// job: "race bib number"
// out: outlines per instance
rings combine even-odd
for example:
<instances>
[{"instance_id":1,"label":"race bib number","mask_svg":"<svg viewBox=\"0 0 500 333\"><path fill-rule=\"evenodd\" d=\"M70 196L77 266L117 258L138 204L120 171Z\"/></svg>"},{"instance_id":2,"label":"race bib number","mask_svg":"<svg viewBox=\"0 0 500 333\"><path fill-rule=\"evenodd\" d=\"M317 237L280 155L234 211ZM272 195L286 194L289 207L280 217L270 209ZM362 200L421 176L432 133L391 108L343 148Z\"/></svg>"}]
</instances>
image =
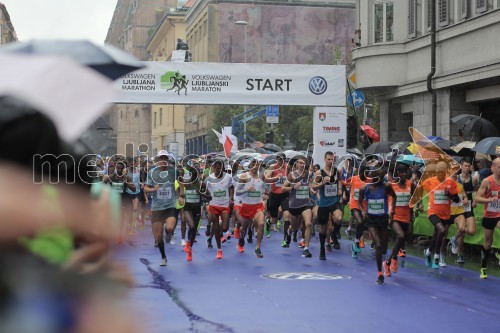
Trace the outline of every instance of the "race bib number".
<instances>
[{"instance_id":1,"label":"race bib number","mask_svg":"<svg viewBox=\"0 0 500 333\"><path fill-rule=\"evenodd\" d=\"M309 187L303 186L302 186L300 188L296 190L296 198L299 199L309 199Z\"/></svg>"},{"instance_id":2,"label":"race bib number","mask_svg":"<svg viewBox=\"0 0 500 333\"><path fill-rule=\"evenodd\" d=\"M221 198L225 197L227 192L224 190L216 190L218 191L214 191L213 196L216 198Z\"/></svg>"},{"instance_id":3,"label":"race bib number","mask_svg":"<svg viewBox=\"0 0 500 333\"><path fill-rule=\"evenodd\" d=\"M261 191L248 191L247 194L248 197L251 198L260 198L262 195Z\"/></svg>"},{"instance_id":4,"label":"race bib number","mask_svg":"<svg viewBox=\"0 0 500 333\"><path fill-rule=\"evenodd\" d=\"M465 212L470 212L472 211L471 202L469 201L467 205L463 205L463 206L465 210Z\"/></svg>"},{"instance_id":5,"label":"race bib number","mask_svg":"<svg viewBox=\"0 0 500 333\"><path fill-rule=\"evenodd\" d=\"M383 199L369 199L368 202L368 214L376 215L380 215L385 214L385 200Z\"/></svg>"},{"instance_id":6,"label":"race bib number","mask_svg":"<svg viewBox=\"0 0 500 333\"><path fill-rule=\"evenodd\" d=\"M358 201L359 197L359 191L360 191L359 189L355 189L353 195L354 200Z\"/></svg>"},{"instance_id":7,"label":"race bib number","mask_svg":"<svg viewBox=\"0 0 500 333\"><path fill-rule=\"evenodd\" d=\"M492 202L488 203L487 207L487 211L496 213L500 212L500 201L496 201L498 202ZM492 197L498 196L498 191L492 191Z\"/></svg>"},{"instance_id":8,"label":"race bib number","mask_svg":"<svg viewBox=\"0 0 500 333\"><path fill-rule=\"evenodd\" d=\"M185 192L186 198L186 202L189 203L199 203L200 201L200 197L197 191L195 190L186 190L186 194Z\"/></svg>"},{"instance_id":9,"label":"race bib number","mask_svg":"<svg viewBox=\"0 0 500 333\"><path fill-rule=\"evenodd\" d=\"M449 199L444 190L437 190L435 191L434 192L434 204L438 205L442 205L449 204Z\"/></svg>"},{"instance_id":10,"label":"race bib number","mask_svg":"<svg viewBox=\"0 0 500 333\"><path fill-rule=\"evenodd\" d=\"M326 197L337 196L337 184L328 184L324 186L324 192Z\"/></svg>"},{"instance_id":11,"label":"race bib number","mask_svg":"<svg viewBox=\"0 0 500 333\"><path fill-rule=\"evenodd\" d=\"M157 193L157 199L164 200L168 200L172 199L172 188L168 187L170 188L159 189Z\"/></svg>"},{"instance_id":12,"label":"race bib number","mask_svg":"<svg viewBox=\"0 0 500 333\"><path fill-rule=\"evenodd\" d=\"M280 188L284 186L283 185L285 181L285 177L278 177L280 178L276 181L275 186L276 187Z\"/></svg>"},{"instance_id":13,"label":"race bib number","mask_svg":"<svg viewBox=\"0 0 500 333\"><path fill-rule=\"evenodd\" d=\"M118 183L112 182L111 184L111 188L114 192L115 191L119 193L123 193L124 187L124 183Z\"/></svg>"},{"instance_id":14,"label":"race bib number","mask_svg":"<svg viewBox=\"0 0 500 333\"><path fill-rule=\"evenodd\" d=\"M410 192L396 192L396 206L399 207L405 207L409 205L410 197Z\"/></svg>"}]
</instances>

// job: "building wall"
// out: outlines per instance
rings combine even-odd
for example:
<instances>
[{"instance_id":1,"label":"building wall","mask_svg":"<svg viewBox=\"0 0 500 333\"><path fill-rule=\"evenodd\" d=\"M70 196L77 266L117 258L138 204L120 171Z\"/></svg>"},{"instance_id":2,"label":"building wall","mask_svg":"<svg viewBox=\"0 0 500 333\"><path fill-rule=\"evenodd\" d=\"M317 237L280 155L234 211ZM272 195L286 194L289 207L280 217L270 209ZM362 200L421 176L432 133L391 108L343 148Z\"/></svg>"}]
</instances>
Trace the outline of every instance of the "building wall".
<instances>
[{"instance_id":1,"label":"building wall","mask_svg":"<svg viewBox=\"0 0 500 333\"><path fill-rule=\"evenodd\" d=\"M10 16L5 5L0 2L0 45L2 45L18 41L16 33L13 25L11 21Z\"/></svg>"}]
</instances>

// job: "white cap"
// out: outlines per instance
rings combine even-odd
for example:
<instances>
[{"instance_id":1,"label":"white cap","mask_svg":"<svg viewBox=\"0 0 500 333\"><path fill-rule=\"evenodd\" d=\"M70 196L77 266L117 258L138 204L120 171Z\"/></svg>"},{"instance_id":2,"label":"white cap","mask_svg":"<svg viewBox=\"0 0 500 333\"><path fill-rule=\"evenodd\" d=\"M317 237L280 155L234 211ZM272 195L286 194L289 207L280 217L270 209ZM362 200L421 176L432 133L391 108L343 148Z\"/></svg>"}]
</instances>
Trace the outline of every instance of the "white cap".
<instances>
[{"instance_id":1,"label":"white cap","mask_svg":"<svg viewBox=\"0 0 500 333\"><path fill-rule=\"evenodd\" d=\"M167 151L165 150L160 150L157 155L156 157L165 156L169 157L169 155Z\"/></svg>"}]
</instances>

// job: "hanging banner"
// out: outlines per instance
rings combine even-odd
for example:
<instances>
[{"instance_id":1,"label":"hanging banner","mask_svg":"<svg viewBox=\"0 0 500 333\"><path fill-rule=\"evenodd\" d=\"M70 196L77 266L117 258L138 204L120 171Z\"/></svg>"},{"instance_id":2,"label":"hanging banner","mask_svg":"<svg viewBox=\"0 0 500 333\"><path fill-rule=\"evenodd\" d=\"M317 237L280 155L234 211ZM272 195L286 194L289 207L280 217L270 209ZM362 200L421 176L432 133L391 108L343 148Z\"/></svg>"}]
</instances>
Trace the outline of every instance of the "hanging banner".
<instances>
[{"instance_id":1,"label":"hanging banner","mask_svg":"<svg viewBox=\"0 0 500 333\"><path fill-rule=\"evenodd\" d=\"M346 154L347 117L347 109L344 107L317 107L314 109L313 130L313 141L314 143L313 158L314 163L323 167L324 163L324 156L327 151L332 151L335 155L335 162L337 162L339 158Z\"/></svg>"},{"instance_id":2,"label":"hanging banner","mask_svg":"<svg viewBox=\"0 0 500 333\"><path fill-rule=\"evenodd\" d=\"M321 65L256 64L214 63L150 62L145 62L146 67L117 79L114 83L119 92L118 97L112 102L119 103L146 104L189 104L288 105L337 106L345 106L345 66Z\"/></svg>"}]
</instances>

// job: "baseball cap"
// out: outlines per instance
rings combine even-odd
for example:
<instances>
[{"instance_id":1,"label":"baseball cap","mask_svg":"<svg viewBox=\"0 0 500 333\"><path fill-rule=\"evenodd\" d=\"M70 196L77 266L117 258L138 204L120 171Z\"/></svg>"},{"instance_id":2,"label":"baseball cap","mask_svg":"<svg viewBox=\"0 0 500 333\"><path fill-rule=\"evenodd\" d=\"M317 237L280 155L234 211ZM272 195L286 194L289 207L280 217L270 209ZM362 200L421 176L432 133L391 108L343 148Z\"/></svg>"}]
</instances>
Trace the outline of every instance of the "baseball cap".
<instances>
[{"instance_id":1,"label":"baseball cap","mask_svg":"<svg viewBox=\"0 0 500 333\"><path fill-rule=\"evenodd\" d=\"M436 167L436 171L439 172L446 172L447 170L447 166L446 162L441 161L437 163Z\"/></svg>"},{"instance_id":2,"label":"baseball cap","mask_svg":"<svg viewBox=\"0 0 500 333\"><path fill-rule=\"evenodd\" d=\"M156 156L156 157L165 156L169 157L169 155L167 151L165 150L160 150Z\"/></svg>"}]
</instances>

